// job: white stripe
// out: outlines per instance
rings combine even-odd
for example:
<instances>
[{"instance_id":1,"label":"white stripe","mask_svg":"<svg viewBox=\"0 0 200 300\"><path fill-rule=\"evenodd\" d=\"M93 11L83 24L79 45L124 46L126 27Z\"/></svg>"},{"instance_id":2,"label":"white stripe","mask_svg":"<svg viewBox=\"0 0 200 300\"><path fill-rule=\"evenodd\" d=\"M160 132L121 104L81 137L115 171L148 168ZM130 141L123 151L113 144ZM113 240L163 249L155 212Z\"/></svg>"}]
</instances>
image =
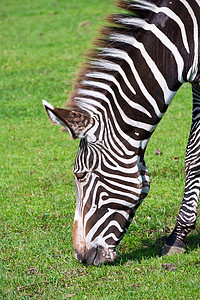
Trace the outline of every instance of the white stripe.
<instances>
[{"instance_id":1,"label":"white stripe","mask_svg":"<svg viewBox=\"0 0 200 300\"><path fill-rule=\"evenodd\" d=\"M177 14L173 12L173 11L166 7L159 7L161 8L156 8L156 13L160 13L161 12L165 14L175 21L178 25L180 27L183 43L187 52L188 52L188 54L190 53L187 37L185 28L184 24L181 19L177 16Z\"/></svg>"},{"instance_id":2,"label":"white stripe","mask_svg":"<svg viewBox=\"0 0 200 300\"><path fill-rule=\"evenodd\" d=\"M163 13L176 22L180 28L183 42L184 46L188 53L190 53L187 37L185 28L184 24L177 14L168 7L159 7L153 4L154 3L149 3L145 1L143 1L137 0L137 3L133 3L131 6L152 11L155 13Z\"/></svg>"},{"instance_id":3,"label":"white stripe","mask_svg":"<svg viewBox=\"0 0 200 300\"><path fill-rule=\"evenodd\" d=\"M110 37L110 39L114 41L118 41L126 43L133 46L138 49L140 50L141 54L145 60L150 69L154 75L154 77L157 82L160 86L163 91L165 100L165 104L169 105L176 92L172 92L169 88L165 79L163 75L160 71L155 63L151 57L147 52L143 44L139 42L133 37L122 34L111 34Z\"/></svg>"},{"instance_id":4,"label":"white stripe","mask_svg":"<svg viewBox=\"0 0 200 300\"><path fill-rule=\"evenodd\" d=\"M101 59L97 59L99 60L94 60L91 62L93 66L96 66L103 69L114 71L118 72L122 77L126 85L129 89L135 96L136 92L133 87L130 83L124 71L121 67L121 66L116 63L111 62L107 60Z\"/></svg>"},{"instance_id":5,"label":"white stripe","mask_svg":"<svg viewBox=\"0 0 200 300\"><path fill-rule=\"evenodd\" d=\"M149 141L149 139L141 140L142 141L135 140L125 133L122 130L119 126L117 122L115 122L115 126L117 131L121 137L121 142L117 137L117 142L122 145L123 149L127 155L133 155L135 154L133 150L131 151L126 148L125 147L123 143L124 139L130 146L131 149L131 147L135 148L139 148L141 147L142 149L146 148L147 144ZM100 112L99 112L97 108L101 109L104 113L104 114L106 120L106 123L109 122L109 117L108 119L107 111L103 105L97 100L88 98L80 97L76 97L79 99L81 99L87 101L87 103L81 102L80 101L80 106L82 109L82 104L84 108L91 112L91 116L92 114L100 116L103 114ZM104 123L105 121L101 121ZM113 131L114 133L114 128Z\"/></svg>"},{"instance_id":6,"label":"white stripe","mask_svg":"<svg viewBox=\"0 0 200 300\"><path fill-rule=\"evenodd\" d=\"M193 35L195 36L193 37L194 43L194 58L193 63L187 75L187 80L192 82L196 76L197 75L198 67L198 45L199 41L198 32L198 27L197 20L192 8L191 7L188 2L189 1L181 0L180 0L185 6L187 9L193 21L194 29Z\"/></svg>"},{"instance_id":7,"label":"white stripe","mask_svg":"<svg viewBox=\"0 0 200 300\"><path fill-rule=\"evenodd\" d=\"M94 73L90 73L86 74L86 77L90 77L98 79L103 79L114 83L117 87L120 94L123 98L131 107L140 111L147 115L147 116L151 118L152 117L150 113L141 105L135 102L134 103L134 99L129 99L123 91L120 85L120 84L113 75L110 75L105 73L97 72L92 72Z\"/></svg>"},{"instance_id":8,"label":"white stripe","mask_svg":"<svg viewBox=\"0 0 200 300\"><path fill-rule=\"evenodd\" d=\"M162 42L164 46L170 50L176 61L177 66L178 70L178 79L182 84L183 80L182 74L183 72L184 66L184 62L182 57L179 52L177 48L169 39L164 33L157 28L155 24L150 24L143 20L138 18L132 17L134 18L121 18L119 19L122 24L129 25L137 26L142 28L145 30L150 31Z\"/></svg>"},{"instance_id":9,"label":"white stripe","mask_svg":"<svg viewBox=\"0 0 200 300\"><path fill-rule=\"evenodd\" d=\"M100 239L101 239L107 230L112 226L116 227L117 228L119 232L123 232L125 230L123 229L122 229L120 225L117 221L113 220L102 230L102 231L99 236L94 239L92 243L94 244L92 245L100 245L101 243ZM90 237L90 240L92 240L92 237L94 236ZM94 233L93 236L95 233L94 231ZM92 236L92 233L91 234ZM107 247L107 244L106 245Z\"/></svg>"},{"instance_id":10,"label":"white stripe","mask_svg":"<svg viewBox=\"0 0 200 300\"><path fill-rule=\"evenodd\" d=\"M109 169L113 170L111 171L116 171L121 172L127 175L127 174L131 174L132 175L137 173L138 172L138 168L137 164L136 166L131 168L123 167L115 163L116 164L115 168L113 165L109 165L103 154L102 158L103 164L103 165ZM101 174L107 177L119 179L119 175L117 174L112 174L105 172L101 170ZM125 182L137 183L138 185L138 178L128 177L127 176L124 179L127 181Z\"/></svg>"},{"instance_id":11,"label":"white stripe","mask_svg":"<svg viewBox=\"0 0 200 300\"><path fill-rule=\"evenodd\" d=\"M84 84L87 84L95 87L99 87L105 89L107 89L111 94L114 100L114 102L124 122L125 123L134 127L146 130L147 131L151 132L155 129L156 125L153 125L133 120L126 116L124 112L120 107L115 96L114 92L110 88L109 86L105 84L100 82L84 81ZM93 97L99 99L100 99L107 103L109 107L109 111L111 112L114 123L116 122L117 124L117 121L115 117L114 112L111 105L110 101L103 93L91 90L83 89L79 89L78 92L80 94Z\"/></svg>"},{"instance_id":12,"label":"white stripe","mask_svg":"<svg viewBox=\"0 0 200 300\"><path fill-rule=\"evenodd\" d=\"M114 187L117 185L117 187L120 187L121 189L120 191L116 190L113 189L109 187L102 183L101 182L101 186L103 186L109 191L113 193L118 194L122 196L126 196L135 200L136 201L138 201L138 194L140 197L140 195L142 188L138 187L134 187L124 184L122 184L106 178L103 179L106 181ZM137 184L141 184L142 180L141 176L139 176L135 179L137 179ZM135 206L135 202L134 205L132 202L132 206L129 207L133 207ZM131 194L127 193L130 192ZM106 177L106 174L105 175ZM125 179L126 181L126 178ZM128 183L128 180L127 181ZM125 192L126 191L128 192Z\"/></svg>"},{"instance_id":13,"label":"white stripe","mask_svg":"<svg viewBox=\"0 0 200 300\"><path fill-rule=\"evenodd\" d=\"M127 53L128 52L126 52L122 50L111 48L113 49L106 49L104 53L104 55L106 54L109 56L122 59L126 61L130 67L133 74L135 78L137 83L139 86L141 91L145 97L148 102L150 103L154 110L156 115L160 118L163 116L163 113L161 113L155 100L150 94L147 90L138 73L134 65L133 61Z\"/></svg>"},{"instance_id":14,"label":"white stripe","mask_svg":"<svg viewBox=\"0 0 200 300\"><path fill-rule=\"evenodd\" d=\"M115 213L120 213L127 221L129 218L129 214L124 211L118 210L108 209L108 212L100 219L96 222L95 227L92 227L90 231L88 233L86 237L86 243L90 242L96 231L96 228L99 228L111 215Z\"/></svg>"}]
</instances>

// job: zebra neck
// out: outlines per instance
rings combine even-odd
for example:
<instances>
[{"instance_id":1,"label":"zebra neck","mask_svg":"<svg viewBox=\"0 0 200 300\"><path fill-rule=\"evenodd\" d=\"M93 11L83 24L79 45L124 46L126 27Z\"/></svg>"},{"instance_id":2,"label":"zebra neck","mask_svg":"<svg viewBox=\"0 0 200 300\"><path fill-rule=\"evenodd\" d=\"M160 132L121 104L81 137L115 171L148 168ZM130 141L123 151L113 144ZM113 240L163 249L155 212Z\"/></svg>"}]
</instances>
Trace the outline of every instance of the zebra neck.
<instances>
[{"instance_id":1,"label":"zebra neck","mask_svg":"<svg viewBox=\"0 0 200 300\"><path fill-rule=\"evenodd\" d=\"M115 15L112 19L116 27L107 28L103 42L99 42L100 46L92 56L87 66L83 71L78 81L77 89L72 98L73 105L78 109L89 114L98 121L94 134L97 140L103 140L105 134L122 142L127 141L133 148L145 148L152 133L163 116L176 92L184 81L193 81L197 73L198 53L198 31L197 20L192 13L193 9L192 5L197 9L197 2L192 0L190 5L186 0L172 1L168 3L159 1L159 7L150 1L142 1L130 2L126 9L132 11L139 9L145 10L142 18L131 15ZM180 14L181 9L185 14Z\"/></svg>"}]
</instances>

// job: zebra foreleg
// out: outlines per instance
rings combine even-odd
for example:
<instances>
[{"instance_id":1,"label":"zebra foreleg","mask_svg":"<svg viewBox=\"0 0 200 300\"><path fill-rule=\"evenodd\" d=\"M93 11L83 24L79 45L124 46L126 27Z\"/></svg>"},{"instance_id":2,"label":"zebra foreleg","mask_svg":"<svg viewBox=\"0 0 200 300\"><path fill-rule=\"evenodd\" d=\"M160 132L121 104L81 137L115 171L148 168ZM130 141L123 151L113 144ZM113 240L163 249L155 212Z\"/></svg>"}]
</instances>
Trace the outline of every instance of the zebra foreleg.
<instances>
[{"instance_id":1,"label":"zebra foreleg","mask_svg":"<svg viewBox=\"0 0 200 300\"><path fill-rule=\"evenodd\" d=\"M199 176L195 176L193 179L187 178L184 195L179 213L177 217L177 222L175 228L171 234L168 238L164 247L163 246L162 255L168 254L179 253L185 252L186 246L184 240L191 230L195 228L196 221L197 217L197 210L199 194L200 184Z\"/></svg>"},{"instance_id":2,"label":"zebra foreleg","mask_svg":"<svg viewBox=\"0 0 200 300\"><path fill-rule=\"evenodd\" d=\"M175 228L171 234L168 238L164 247L162 251L162 255L169 254L177 253L181 253L186 250L186 246L184 241L186 237L191 230L195 228L196 221L197 217L197 212L198 202L200 190L200 119L198 118L199 114L194 114L194 108L193 110L193 120L189 139L187 147L185 165L186 177L186 181L183 199L179 213L177 217L177 222Z\"/></svg>"}]
</instances>

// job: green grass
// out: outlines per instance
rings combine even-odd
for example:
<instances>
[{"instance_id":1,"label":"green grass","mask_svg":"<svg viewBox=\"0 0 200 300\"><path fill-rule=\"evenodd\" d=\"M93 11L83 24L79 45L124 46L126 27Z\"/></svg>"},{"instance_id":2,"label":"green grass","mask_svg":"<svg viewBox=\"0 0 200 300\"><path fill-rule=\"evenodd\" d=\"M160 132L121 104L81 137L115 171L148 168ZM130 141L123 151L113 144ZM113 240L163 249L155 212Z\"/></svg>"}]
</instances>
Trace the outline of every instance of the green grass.
<instances>
[{"instance_id":1,"label":"green grass","mask_svg":"<svg viewBox=\"0 0 200 300\"><path fill-rule=\"evenodd\" d=\"M187 239L188 253L171 257L159 257L165 238L173 228L180 205L185 182L184 165L185 150L190 128L191 112L191 88L188 84L182 87L152 138L148 147L145 159L151 175L151 190L148 197L141 206L129 230L118 248L118 260L112 265L97 267L80 265L73 257L72 230L75 207L75 193L72 170L79 141L73 141L57 127L50 124L40 101L44 98L56 106L62 106L66 101L80 63L83 59L82 55L90 45L105 15L116 10L111 4L111 0L93 0L77 1L73 0L43 1L2 0L0 4L0 47L1 55L0 71L0 196L0 298L5 299L64 299L68 298L83 299L199 299L199 266L200 262L199 233L200 223ZM162 155L153 155L156 148L162 150ZM172 160L177 155L178 160Z\"/></svg>"}]
</instances>

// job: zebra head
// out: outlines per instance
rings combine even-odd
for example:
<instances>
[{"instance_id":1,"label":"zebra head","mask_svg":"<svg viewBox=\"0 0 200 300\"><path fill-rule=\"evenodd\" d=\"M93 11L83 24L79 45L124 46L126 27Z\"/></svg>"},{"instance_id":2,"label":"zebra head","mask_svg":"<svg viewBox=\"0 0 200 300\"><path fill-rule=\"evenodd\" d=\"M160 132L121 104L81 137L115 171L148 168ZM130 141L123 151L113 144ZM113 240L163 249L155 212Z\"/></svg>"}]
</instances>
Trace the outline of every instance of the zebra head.
<instances>
[{"instance_id":1,"label":"zebra head","mask_svg":"<svg viewBox=\"0 0 200 300\"><path fill-rule=\"evenodd\" d=\"M109 140L107 143L100 140L100 127L105 125L100 124L96 118L81 114L78 112L62 109L55 108L45 101L42 102L50 119L54 124L59 124L67 128L73 138L81 138L80 144L74 167L74 173L77 198L77 202L73 230L73 244L75 252L75 256L80 262L97 265L108 262L114 261L116 257L116 248L126 231L132 220L135 211L140 202L141 194L147 194L148 186L144 187L143 183L144 179L138 169L138 160L133 157L132 153L126 156L125 153L117 153L117 146L109 145ZM143 170L143 176L145 176L144 166L142 166Z\"/></svg>"}]
</instances>

